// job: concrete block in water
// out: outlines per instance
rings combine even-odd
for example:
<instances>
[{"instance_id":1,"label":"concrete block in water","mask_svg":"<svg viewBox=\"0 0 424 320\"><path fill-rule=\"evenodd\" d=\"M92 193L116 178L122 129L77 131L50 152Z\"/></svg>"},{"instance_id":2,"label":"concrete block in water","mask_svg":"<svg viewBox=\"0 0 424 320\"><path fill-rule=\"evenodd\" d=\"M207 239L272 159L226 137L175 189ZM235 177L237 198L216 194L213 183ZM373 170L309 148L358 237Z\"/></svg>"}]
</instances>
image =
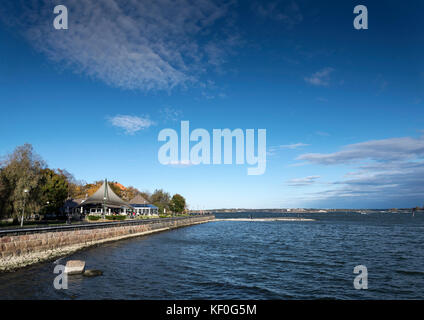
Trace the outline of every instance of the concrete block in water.
<instances>
[{"instance_id":1,"label":"concrete block in water","mask_svg":"<svg viewBox=\"0 0 424 320\"><path fill-rule=\"evenodd\" d=\"M103 271L99 270L86 270L83 275L87 277L92 277L99 276L103 275Z\"/></svg>"},{"instance_id":2,"label":"concrete block in water","mask_svg":"<svg viewBox=\"0 0 424 320\"><path fill-rule=\"evenodd\" d=\"M82 274L84 271L85 265L85 261L77 260L71 260L67 262L65 268L65 273L69 274L67 275L78 274Z\"/></svg>"}]
</instances>

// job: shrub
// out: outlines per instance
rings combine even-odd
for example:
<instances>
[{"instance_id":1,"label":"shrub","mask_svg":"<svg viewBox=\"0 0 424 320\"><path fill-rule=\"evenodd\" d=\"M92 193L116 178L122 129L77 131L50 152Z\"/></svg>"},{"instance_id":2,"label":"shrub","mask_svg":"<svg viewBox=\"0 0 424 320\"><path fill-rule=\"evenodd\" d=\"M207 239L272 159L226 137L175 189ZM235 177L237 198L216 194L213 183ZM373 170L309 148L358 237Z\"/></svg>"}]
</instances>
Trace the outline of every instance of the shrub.
<instances>
[{"instance_id":1,"label":"shrub","mask_svg":"<svg viewBox=\"0 0 424 320\"><path fill-rule=\"evenodd\" d=\"M102 217L100 216L91 215L87 216L88 220L91 221L96 221L100 219Z\"/></svg>"},{"instance_id":2,"label":"shrub","mask_svg":"<svg viewBox=\"0 0 424 320\"><path fill-rule=\"evenodd\" d=\"M112 215L110 216L106 216L106 219L109 220L114 220L112 221L119 220L125 220L126 218L126 216L124 215Z\"/></svg>"}]
</instances>

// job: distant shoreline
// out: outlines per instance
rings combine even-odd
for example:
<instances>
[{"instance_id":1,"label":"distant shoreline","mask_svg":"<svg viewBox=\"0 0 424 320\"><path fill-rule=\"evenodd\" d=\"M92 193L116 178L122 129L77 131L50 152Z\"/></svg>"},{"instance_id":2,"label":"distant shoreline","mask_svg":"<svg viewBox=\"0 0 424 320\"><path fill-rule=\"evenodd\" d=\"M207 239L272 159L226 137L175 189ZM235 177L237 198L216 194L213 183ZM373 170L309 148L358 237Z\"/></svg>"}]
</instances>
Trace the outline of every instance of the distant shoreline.
<instances>
[{"instance_id":1,"label":"distant shoreline","mask_svg":"<svg viewBox=\"0 0 424 320\"><path fill-rule=\"evenodd\" d=\"M226 219L216 219L212 221L253 221L251 222L258 221L264 222L275 221L316 221L315 219L301 218L250 218L230 218Z\"/></svg>"}]
</instances>

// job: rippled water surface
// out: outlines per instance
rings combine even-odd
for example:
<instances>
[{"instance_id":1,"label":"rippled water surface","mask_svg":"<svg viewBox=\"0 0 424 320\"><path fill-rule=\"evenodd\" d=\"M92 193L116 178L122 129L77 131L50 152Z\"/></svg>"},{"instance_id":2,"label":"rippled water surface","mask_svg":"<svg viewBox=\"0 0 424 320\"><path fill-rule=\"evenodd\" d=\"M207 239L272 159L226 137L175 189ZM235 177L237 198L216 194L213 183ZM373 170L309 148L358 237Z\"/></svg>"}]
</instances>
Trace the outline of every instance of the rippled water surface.
<instances>
[{"instance_id":1,"label":"rippled water surface","mask_svg":"<svg viewBox=\"0 0 424 320\"><path fill-rule=\"evenodd\" d=\"M424 293L424 214L416 214L414 218L410 214L376 213L365 215L354 213L334 213L330 214L304 214L303 217L316 218L316 222L246 222L220 221L187 227L139 238L110 243L84 250L56 261L29 267L13 273L0 274L0 299L320 299L324 298L341 299L423 299ZM69 259L81 259L86 261L86 268L104 270L104 276L93 278L78 276L69 276L69 290L56 290L53 286L55 263L65 264ZM355 290L353 286L355 265L365 265L368 269L368 290ZM251 214L217 214L217 218L236 217L246 217ZM254 213L253 217L282 216L276 214Z\"/></svg>"}]
</instances>

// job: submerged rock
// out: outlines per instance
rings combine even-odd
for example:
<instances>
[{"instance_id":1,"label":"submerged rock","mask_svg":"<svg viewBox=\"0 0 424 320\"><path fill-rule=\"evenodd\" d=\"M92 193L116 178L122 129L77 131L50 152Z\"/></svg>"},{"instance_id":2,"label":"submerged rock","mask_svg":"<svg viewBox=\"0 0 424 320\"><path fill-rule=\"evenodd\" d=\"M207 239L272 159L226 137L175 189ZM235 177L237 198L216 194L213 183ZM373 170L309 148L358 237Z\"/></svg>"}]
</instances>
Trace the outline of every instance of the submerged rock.
<instances>
[{"instance_id":1,"label":"submerged rock","mask_svg":"<svg viewBox=\"0 0 424 320\"><path fill-rule=\"evenodd\" d=\"M71 260L67 262L65 268L65 273L67 273L69 275L77 274L81 274L84 272L85 266L85 261L77 260Z\"/></svg>"},{"instance_id":2,"label":"submerged rock","mask_svg":"<svg viewBox=\"0 0 424 320\"><path fill-rule=\"evenodd\" d=\"M84 276L91 277L99 276L103 275L103 271L99 270L86 270L83 274Z\"/></svg>"}]
</instances>

